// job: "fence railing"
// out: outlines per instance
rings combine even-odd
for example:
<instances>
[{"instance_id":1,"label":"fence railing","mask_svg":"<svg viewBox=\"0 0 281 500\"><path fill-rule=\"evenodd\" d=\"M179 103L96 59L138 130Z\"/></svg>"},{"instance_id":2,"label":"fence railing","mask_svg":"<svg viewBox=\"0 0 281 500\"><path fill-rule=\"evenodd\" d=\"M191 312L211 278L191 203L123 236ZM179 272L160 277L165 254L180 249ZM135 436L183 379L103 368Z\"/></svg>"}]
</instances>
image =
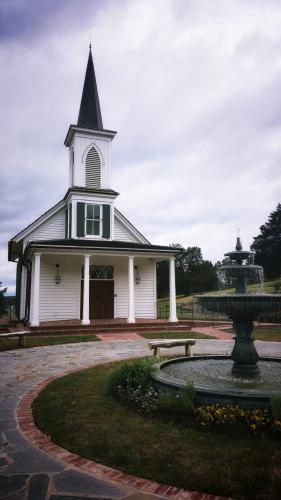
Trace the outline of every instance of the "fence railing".
<instances>
[{"instance_id":1,"label":"fence railing","mask_svg":"<svg viewBox=\"0 0 281 500\"><path fill-rule=\"evenodd\" d=\"M187 320L192 321L200 320L209 321L213 323L224 321L231 321L225 314L218 312L214 312L203 310L200 306L198 302L195 297L191 305L187 305L183 303L177 303L177 318L180 320ZM281 324L281 311L274 311L267 314L260 315L257 321L260 323L274 323ZM160 319L169 319L170 313L170 308L169 303L164 303L158 302L158 312L157 317Z\"/></svg>"},{"instance_id":2,"label":"fence railing","mask_svg":"<svg viewBox=\"0 0 281 500\"><path fill-rule=\"evenodd\" d=\"M199 320L203 320L215 322L224 321L228 320L227 316L216 312L209 312L198 309L197 305L194 307L189 307L184 304L178 303L176 309L177 307L177 318L181 320L188 320L192 321ZM169 319L170 311L170 307L168 303L160 303L160 307L158 304L158 319Z\"/></svg>"}]
</instances>

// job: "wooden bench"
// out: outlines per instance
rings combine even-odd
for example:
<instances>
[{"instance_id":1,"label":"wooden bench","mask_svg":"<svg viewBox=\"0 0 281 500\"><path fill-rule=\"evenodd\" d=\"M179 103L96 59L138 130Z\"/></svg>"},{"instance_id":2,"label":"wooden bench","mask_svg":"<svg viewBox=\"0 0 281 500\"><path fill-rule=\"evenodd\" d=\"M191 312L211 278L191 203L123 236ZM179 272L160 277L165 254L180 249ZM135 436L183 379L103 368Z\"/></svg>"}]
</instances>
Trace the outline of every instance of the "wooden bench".
<instances>
[{"instance_id":1,"label":"wooden bench","mask_svg":"<svg viewBox=\"0 0 281 500\"><path fill-rule=\"evenodd\" d=\"M188 356L192 356L191 350L191 346L195 345L196 341L195 340L183 339L171 339L167 340L161 340L149 341L148 344L150 350L154 349L153 350L153 356L155 356L159 361L160 357L160 349L161 347L168 348L179 346L184 346L185 348L185 355Z\"/></svg>"},{"instance_id":2,"label":"wooden bench","mask_svg":"<svg viewBox=\"0 0 281 500\"><path fill-rule=\"evenodd\" d=\"M0 339L3 338L7 338L18 337L18 344L20 347L24 347L24 337L26 332L24 331L15 331L17 332L13 332L1 333L0 335Z\"/></svg>"}]
</instances>

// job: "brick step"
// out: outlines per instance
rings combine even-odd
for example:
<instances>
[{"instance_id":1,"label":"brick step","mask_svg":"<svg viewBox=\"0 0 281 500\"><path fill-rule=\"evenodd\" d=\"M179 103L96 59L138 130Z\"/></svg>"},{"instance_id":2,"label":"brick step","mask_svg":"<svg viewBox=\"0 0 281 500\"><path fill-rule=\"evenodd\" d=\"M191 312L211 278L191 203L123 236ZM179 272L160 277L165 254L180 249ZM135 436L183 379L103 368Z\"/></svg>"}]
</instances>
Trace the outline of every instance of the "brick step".
<instances>
[{"instance_id":1,"label":"brick step","mask_svg":"<svg viewBox=\"0 0 281 500\"><path fill-rule=\"evenodd\" d=\"M162 328L168 326L178 326L185 325L183 326L191 325L190 321L169 322L165 321L166 322L148 323L149 322L141 323L106 323L86 325L76 324L56 324L55 321L53 325L50 324L46 325L41 325L37 327L30 327L30 331L34 332L41 331L55 331L65 330L72 331L70 330L76 331L77 329L81 330L94 329L102 329L106 330L109 329L113 330L117 330L121 328L124 330L129 330L141 328L154 328L152 327Z\"/></svg>"},{"instance_id":2,"label":"brick step","mask_svg":"<svg viewBox=\"0 0 281 500\"><path fill-rule=\"evenodd\" d=\"M82 328L78 324L75 329L72 328L71 330L66 327L63 329L59 329L55 328L46 330L39 327L35 330L34 328L29 335L33 336L37 335L41 336L56 335L76 335L106 333L114 334L123 333L128 333L132 332L137 333L147 332L176 331L189 331L192 327L189 325L180 325L176 323L175 324L155 325L134 325L128 328L124 328L124 324L114 328L107 327L85 326Z\"/></svg>"}]
</instances>

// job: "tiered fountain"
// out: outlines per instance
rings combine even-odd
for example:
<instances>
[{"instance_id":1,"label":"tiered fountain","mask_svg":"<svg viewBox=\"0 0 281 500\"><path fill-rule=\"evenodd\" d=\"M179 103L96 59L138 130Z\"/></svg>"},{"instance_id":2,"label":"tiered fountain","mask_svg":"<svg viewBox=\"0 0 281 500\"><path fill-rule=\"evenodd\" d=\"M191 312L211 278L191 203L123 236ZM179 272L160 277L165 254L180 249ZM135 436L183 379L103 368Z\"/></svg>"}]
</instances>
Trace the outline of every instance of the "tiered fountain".
<instances>
[{"instance_id":1,"label":"tiered fountain","mask_svg":"<svg viewBox=\"0 0 281 500\"><path fill-rule=\"evenodd\" d=\"M281 311L281 294L249 293L245 285L255 277L262 281L263 268L254 264L254 253L250 251L243 251L240 239L238 237L235 250L226 254L230 262L220 268L220 275L227 279L231 278L235 285L235 294L203 295L198 297L200 303L204 310L224 313L233 321L233 328L236 334L234 345L230 358L226 356L214 356L190 358L181 358L158 364L152 376L160 386L176 390L188 382L193 384L196 390L197 401L201 403L219 402L224 404L229 403L237 403L245 407L260 407L269 406L271 395L277 395L281 397L281 359L275 358L260 358L257 352L251 335L254 327L254 322L260 314Z\"/></svg>"}]
</instances>

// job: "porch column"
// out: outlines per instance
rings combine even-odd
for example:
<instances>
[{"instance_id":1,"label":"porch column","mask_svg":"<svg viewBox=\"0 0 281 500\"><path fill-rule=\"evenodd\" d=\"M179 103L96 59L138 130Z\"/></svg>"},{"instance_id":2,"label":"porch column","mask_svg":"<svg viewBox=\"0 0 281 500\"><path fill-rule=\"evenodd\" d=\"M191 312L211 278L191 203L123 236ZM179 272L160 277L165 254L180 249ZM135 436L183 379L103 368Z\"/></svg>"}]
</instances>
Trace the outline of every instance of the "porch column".
<instances>
[{"instance_id":1,"label":"porch column","mask_svg":"<svg viewBox=\"0 0 281 500\"><path fill-rule=\"evenodd\" d=\"M90 255L85 253L84 258L84 276L83 297L83 310L82 325L88 325L90 324L89 315L89 275L90 259Z\"/></svg>"},{"instance_id":2,"label":"porch column","mask_svg":"<svg viewBox=\"0 0 281 500\"><path fill-rule=\"evenodd\" d=\"M169 321L172 322L176 322L178 321L177 317L176 308L176 296L175 275L175 259L174 257L169 259L169 296L170 310L170 314Z\"/></svg>"},{"instance_id":3,"label":"porch column","mask_svg":"<svg viewBox=\"0 0 281 500\"><path fill-rule=\"evenodd\" d=\"M40 282L40 263L41 253L35 253L34 256L32 270L32 291L31 298L32 296L31 309L30 322L31 326L39 326L39 304Z\"/></svg>"},{"instance_id":4,"label":"porch column","mask_svg":"<svg viewBox=\"0 0 281 500\"><path fill-rule=\"evenodd\" d=\"M128 317L127 322L130 323L135 323L134 299L134 257L129 255L128 260Z\"/></svg>"}]
</instances>

